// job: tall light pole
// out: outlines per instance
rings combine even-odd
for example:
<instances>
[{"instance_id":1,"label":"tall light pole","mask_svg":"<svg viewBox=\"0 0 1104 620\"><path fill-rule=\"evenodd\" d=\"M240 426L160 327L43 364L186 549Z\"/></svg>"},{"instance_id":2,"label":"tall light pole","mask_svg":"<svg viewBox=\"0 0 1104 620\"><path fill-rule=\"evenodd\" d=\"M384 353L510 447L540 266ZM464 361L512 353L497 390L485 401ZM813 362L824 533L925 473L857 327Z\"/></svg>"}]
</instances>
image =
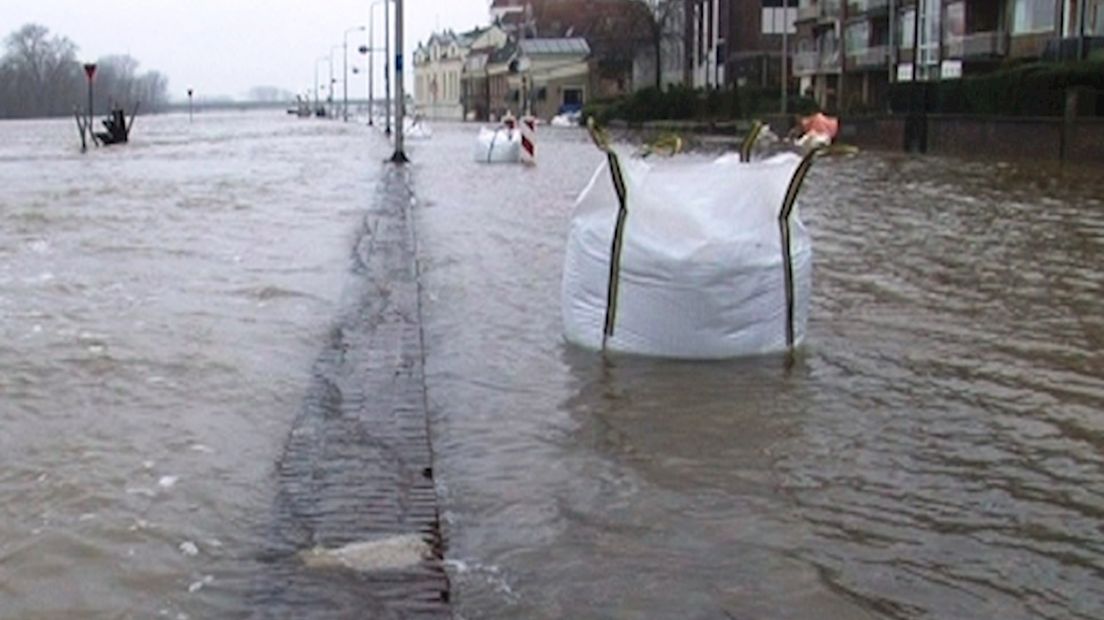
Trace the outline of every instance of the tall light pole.
<instances>
[{"instance_id":1,"label":"tall light pole","mask_svg":"<svg viewBox=\"0 0 1104 620\"><path fill-rule=\"evenodd\" d=\"M344 58L343 71L344 75L343 88L343 121L348 123L348 44L347 37L350 32L361 31L366 30L365 26L359 26L345 30L343 37L343 50Z\"/></svg>"},{"instance_id":2,"label":"tall light pole","mask_svg":"<svg viewBox=\"0 0 1104 620\"><path fill-rule=\"evenodd\" d=\"M384 5L385 23L385 65L384 69L385 85L385 115L386 117L385 130L386 135L390 136L392 132L391 123L391 93L390 70L391 65L390 38L390 2L385 1Z\"/></svg>"},{"instance_id":3,"label":"tall light pole","mask_svg":"<svg viewBox=\"0 0 1104 620\"><path fill-rule=\"evenodd\" d=\"M396 83L395 89L396 113L395 150L391 160L395 164L403 164L409 161L404 151L404 119L405 97L403 79L404 68L403 41L403 0L396 0L396 24L395 28L396 48L395 61Z\"/></svg>"},{"instance_id":4,"label":"tall light pole","mask_svg":"<svg viewBox=\"0 0 1104 620\"><path fill-rule=\"evenodd\" d=\"M790 21L788 18L789 6L789 0L783 0L782 4L783 10L782 44L781 67L780 75L781 89L780 99L781 103L781 114L785 115L787 113L788 95L787 81L788 75L788 32Z\"/></svg>"},{"instance_id":5,"label":"tall light pole","mask_svg":"<svg viewBox=\"0 0 1104 620\"><path fill-rule=\"evenodd\" d=\"M324 56L317 59L315 65L314 95L315 104L311 114L316 114L320 104L319 97L319 87L320 89L319 80L318 65L322 62L329 61L327 57Z\"/></svg>"},{"instance_id":6,"label":"tall light pole","mask_svg":"<svg viewBox=\"0 0 1104 620\"><path fill-rule=\"evenodd\" d=\"M374 53L376 50L374 44L374 19L375 7L382 3L388 2L390 0L376 0L370 5L369 18L369 40L368 44L369 72L369 85L368 89L369 97L369 125L374 127Z\"/></svg>"},{"instance_id":7,"label":"tall light pole","mask_svg":"<svg viewBox=\"0 0 1104 620\"><path fill-rule=\"evenodd\" d=\"M329 55L330 70L329 79L328 95L327 99L331 109L334 104L334 86L336 82L334 75L334 66L333 55L335 51L343 47L340 45L336 45L331 47Z\"/></svg>"}]
</instances>

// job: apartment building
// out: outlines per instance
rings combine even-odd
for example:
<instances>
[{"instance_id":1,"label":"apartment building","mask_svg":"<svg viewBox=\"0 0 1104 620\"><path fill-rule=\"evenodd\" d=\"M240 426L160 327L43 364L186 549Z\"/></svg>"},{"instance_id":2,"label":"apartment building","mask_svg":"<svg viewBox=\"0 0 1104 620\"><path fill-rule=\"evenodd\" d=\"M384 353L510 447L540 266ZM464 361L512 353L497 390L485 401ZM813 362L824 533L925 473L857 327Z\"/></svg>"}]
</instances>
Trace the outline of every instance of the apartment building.
<instances>
[{"instance_id":1,"label":"apartment building","mask_svg":"<svg viewBox=\"0 0 1104 620\"><path fill-rule=\"evenodd\" d=\"M991 71L1007 61L1087 58L1104 50L1104 0L799 0L796 46L792 51L792 73L800 82L800 92L813 96L823 106L839 110L884 109L890 82L951 79Z\"/></svg>"}]
</instances>

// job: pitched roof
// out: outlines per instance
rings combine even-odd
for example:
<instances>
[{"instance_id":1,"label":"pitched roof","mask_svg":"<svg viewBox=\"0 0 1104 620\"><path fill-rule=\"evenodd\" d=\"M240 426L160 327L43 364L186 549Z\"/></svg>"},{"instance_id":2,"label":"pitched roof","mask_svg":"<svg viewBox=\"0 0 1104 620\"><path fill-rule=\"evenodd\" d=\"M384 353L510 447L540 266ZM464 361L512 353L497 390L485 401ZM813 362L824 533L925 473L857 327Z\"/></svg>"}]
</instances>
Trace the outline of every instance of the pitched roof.
<instances>
[{"instance_id":1,"label":"pitched roof","mask_svg":"<svg viewBox=\"0 0 1104 620\"><path fill-rule=\"evenodd\" d=\"M510 61L515 56L518 49L518 46L515 40L509 39L503 46L491 52L489 60L489 64L497 64Z\"/></svg>"},{"instance_id":2,"label":"pitched roof","mask_svg":"<svg viewBox=\"0 0 1104 620\"><path fill-rule=\"evenodd\" d=\"M589 55L591 50L589 45L583 37L568 38L524 39L519 42L519 46L523 54L528 55Z\"/></svg>"}]
</instances>

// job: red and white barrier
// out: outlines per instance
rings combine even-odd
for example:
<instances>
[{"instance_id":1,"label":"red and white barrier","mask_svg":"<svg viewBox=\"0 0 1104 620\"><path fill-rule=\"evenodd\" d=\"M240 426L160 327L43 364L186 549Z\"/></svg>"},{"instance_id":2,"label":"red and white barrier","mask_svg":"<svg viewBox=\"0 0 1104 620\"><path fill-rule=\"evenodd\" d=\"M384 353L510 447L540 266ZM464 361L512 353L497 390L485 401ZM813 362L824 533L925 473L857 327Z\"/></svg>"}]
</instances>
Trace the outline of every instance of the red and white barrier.
<instances>
[{"instance_id":1,"label":"red and white barrier","mask_svg":"<svg viewBox=\"0 0 1104 620\"><path fill-rule=\"evenodd\" d=\"M530 115L522 118L520 125L521 133L521 162L530 165L536 165L536 119Z\"/></svg>"}]
</instances>

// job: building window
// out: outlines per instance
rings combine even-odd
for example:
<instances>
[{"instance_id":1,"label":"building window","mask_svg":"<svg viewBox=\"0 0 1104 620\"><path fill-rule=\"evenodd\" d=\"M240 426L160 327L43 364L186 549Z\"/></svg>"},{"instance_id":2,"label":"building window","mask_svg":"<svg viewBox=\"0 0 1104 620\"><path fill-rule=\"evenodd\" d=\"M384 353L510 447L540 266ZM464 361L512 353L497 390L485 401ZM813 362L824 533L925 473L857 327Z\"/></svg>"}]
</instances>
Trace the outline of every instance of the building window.
<instances>
[{"instance_id":1,"label":"building window","mask_svg":"<svg viewBox=\"0 0 1104 620\"><path fill-rule=\"evenodd\" d=\"M761 30L762 34L782 34L785 27L787 34L796 34L795 22L797 17L798 7L797 9L798 0L790 0L786 3L789 7L783 8L783 0L763 0Z\"/></svg>"},{"instance_id":2,"label":"building window","mask_svg":"<svg viewBox=\"0 0 1104 620\"><path fill-rule=\"evenodd\" d=\"M938 66L940 61L939 55L940 51L940 37L942 28L941 19L941 0L920 0L924 3L921 15L920 41L919 50L920 68L924 80L928 77L927 68Z\"/></svg>"},{"instance_id":3,"label":"building window","mask_svg":"<svg viewBox=\"0 0 1104 620\"><path fill-rule=\"evenodd\" d=\"M961 41L965 33L965 7L964 2L953 2L945 6L944 37L944 42L954 42Z\"/></svg>"},{"instance_id":4,"label":"building window","mask_svg":"<svg viewBox=\"0 0 1104 620\"><path fill-rule=\"evenodd\" d=\"M901 13L898 22L898 39L900 42L900 48L905 49L911 49L914 47L915 35L915 21L916 13L914 9L908 9Z\"/></svg>"},{"instance_id":5,"label":"building window","mask_svg":"<svg viewBox=\"0 0 1104 620\"><path fill-rule=\"evenodd\" d=\"M817 44L820 64L825 67L838 67L840 59L839 56L839 42L835 30L829 29L824 32L817 40Z\"/></svg>"},{"instance_id":6,"label":"building window","mask_svg":"<svg viewBox=\"0 0 1104 620\"><path fill-rule=\"evenodd\" d=\"M870 45L870 21L861 21L847 26L845 44L848 55L855 55L866 50Z\"/></svg>"},{"instance_id":7,"label":"building window","mask_svg":"<svg viewBox=\"0 0 1104 620\"><path fill-rule=\"evenodd\" d=\"M582 106L584 103L584 93L582 88L572 88L568 87L563 89L562 94L562 104L565 106Z\"/></svg>"},{"instance_id":8,"label":"building window","mask_svg":"<svg viewBox=\"0 0 1104 620\"><path fill-rule=\"evenodd\" d=\"M1019 34L1034 33L1052 31L1055 27L1056 5L1054 0L1014 0L1013 23L1013 34Z\"/></svg>"}]
</instances>

